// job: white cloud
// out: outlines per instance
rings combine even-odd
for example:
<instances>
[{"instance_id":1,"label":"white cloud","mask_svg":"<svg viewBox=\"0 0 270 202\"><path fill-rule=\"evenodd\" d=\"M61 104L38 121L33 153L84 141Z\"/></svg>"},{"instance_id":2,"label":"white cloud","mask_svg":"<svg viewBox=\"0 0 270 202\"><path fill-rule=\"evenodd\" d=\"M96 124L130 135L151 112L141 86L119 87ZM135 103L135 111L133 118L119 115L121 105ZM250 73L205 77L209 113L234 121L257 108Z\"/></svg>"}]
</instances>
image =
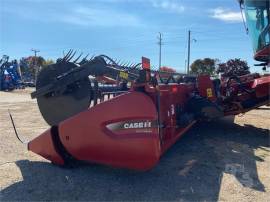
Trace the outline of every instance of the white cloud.
<instances>
[{"instance_id":1,"label":"white cloud","mask_svg":"<svg viewBox=\"0 0 270 202\"><path fill-rule=\"evenodd\" d=\"M99 2L114 3L130 3L151 4L149 5L155 8L164 10L168 12L177 13L181 13L185 11L185 7L178 1L180 0L99 0Z\"/></svg>"},{"instance_id":2,"label":"white cloud","mask_svg":"<svg viewBox=\"0 0 270 202\"><path fill-rule=\"evenodd\" d=\"M109 27L118 26L138 26L142 25L141 20L137 17L131 14L119 11L111 10L112 9L107 9L84 7L77 7L72 10L70 14L66 14L62 15L57 19L60 21L67 23L84 26L111 26Z\"/></svg>"},{"instance_id":3,"label":"white cloud","mask_svg":"<svg viewBox=\"0 0 270 202\"><path fill-rule=\"evenodd\" d=\"M243 19L242 18L241 12L230 11L230 10L222 8L217 8L210 10L211 15L210 16L210 17L221 20L226 22L230 22L235 23L242 22Z\"/></svg>"},{"instance_id":4,"label":"white cloud","mask_svg":"<svg viewBox=\"0 0 270 202\"><path fill-rule=\"evenodd\" d=\"M96 2L94 6L90 6L76 5L73 0L68 4L62 6L61 2L66 0L58 0L56 4L53 0L24 0L31 2L36 3L35 6L20 5L20 9L13 9L11 6L3 8L3 11L7 12L11 15L18 16L28 20L34 21L38 21L47 23L62 23L80 26L83 27L101 26L104 27L119 27L123 26L128 27L140 27L145 25L145 23L141 16L132 13L122 9L118 9L118 7L114 5L115 6L106 5L110 3L113 4L128 4L126 3L135 4L133 3L147 4L147 5L160 10L173 13L181 13L185 11L185 7L177 0L98 0L92 1ZM60 5L62 9L57 9Z\"/></svg>"},{"instance_id":5,"label":"white cloud","mask_svg":"<svg viewBox=\"0 0 270 202\"><path fill-rule=\"evenodd\" d=\"M152 6L156 8L163 9L169 12L177 13L181 13L185 11L185 7L181 4L180 5L179 1L171 0L151 0Z\"/></svg>"},{"instance_id":6,"label":"white cloud","mask_svg":"<svg viewBox=\"0 0 270 202\"><path fill-rule=\"evenodd\" d=\"M55 9L47 10L43 10L33 9L28 7L24 7L20 10L16 10L9 8L4 7L3 10L5 12L12 15L16 15L25 19L43 22L56 23L63 23L85 27L93 27L91 26L100 27L136 27L143 26L142 20L137 16L127 12L109 8L97 7L73 6L75 7L64 7L60 10Z\"/></svg>"}]
</instances>

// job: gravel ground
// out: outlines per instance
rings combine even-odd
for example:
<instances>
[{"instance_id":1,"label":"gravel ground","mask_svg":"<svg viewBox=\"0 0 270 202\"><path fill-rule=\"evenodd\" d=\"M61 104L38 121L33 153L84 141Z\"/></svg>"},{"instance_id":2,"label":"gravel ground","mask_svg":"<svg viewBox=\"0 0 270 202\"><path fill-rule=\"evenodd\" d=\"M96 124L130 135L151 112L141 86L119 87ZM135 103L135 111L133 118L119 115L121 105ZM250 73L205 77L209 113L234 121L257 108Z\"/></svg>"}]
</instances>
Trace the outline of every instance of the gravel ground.
<instances>
[{"instance_id":1,"label":"gravel ground","mask_svg":"<svg viewBox=\"0 0 270 202\"><path fill-rule=\"evenodd\" d=\"M83 166L71 169L65 169L55 166L38 156L28 151L25 146L18 142L12 129L7 110L11 110L19 133L26 141L32 139L49 127L43 120L38 110L36 102L30 99L29 92L32 90L27 90L8 93L0 92L0 191L0 201L113 201L139 201L143 200L160 201L250 201L270 201L270 148L269 139L270 107L263 107L236 118L234 122L222 120L210 123L197 124L162 157L159 164L149 172L138 172L122 169L116 169L100 165L93 165Z\"/></svg>"}]
</instances>

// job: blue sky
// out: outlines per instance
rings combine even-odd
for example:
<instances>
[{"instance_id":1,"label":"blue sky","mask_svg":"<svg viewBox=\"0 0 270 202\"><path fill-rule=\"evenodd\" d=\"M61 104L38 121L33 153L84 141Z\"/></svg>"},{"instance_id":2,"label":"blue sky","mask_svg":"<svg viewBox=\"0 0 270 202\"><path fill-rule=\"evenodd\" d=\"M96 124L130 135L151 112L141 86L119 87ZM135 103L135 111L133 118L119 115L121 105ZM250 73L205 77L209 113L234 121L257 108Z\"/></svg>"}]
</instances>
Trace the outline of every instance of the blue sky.
<instances>
[{"instance_id":1,"label":"blue sky","mask_svg":"<svg viewBox=\"0 0 270 202\"><path fill-rule=\"evenodd\" d=\"M256 62L252 59L253 53L250 40L244 29L238 3L234 0L109 0L0 0L0 55L5 54L10 55L12 59L32 55L31 48L39 49L42 57L55 59L63 56L63 51L67 52L71 48L81 52L98 55L103 54L126 61L139 62L142 56L150 57L153 66L158 66L158 32L163 33L162 60L162 65L173 67L180 71L184 71L187 54L187 35L189 28L192 33L192 39L196 39L191 45L191 60L207 57L217 58L223 61L232 58L241 58L248 61L251 67Z\"/></svg>"}]
</instances>

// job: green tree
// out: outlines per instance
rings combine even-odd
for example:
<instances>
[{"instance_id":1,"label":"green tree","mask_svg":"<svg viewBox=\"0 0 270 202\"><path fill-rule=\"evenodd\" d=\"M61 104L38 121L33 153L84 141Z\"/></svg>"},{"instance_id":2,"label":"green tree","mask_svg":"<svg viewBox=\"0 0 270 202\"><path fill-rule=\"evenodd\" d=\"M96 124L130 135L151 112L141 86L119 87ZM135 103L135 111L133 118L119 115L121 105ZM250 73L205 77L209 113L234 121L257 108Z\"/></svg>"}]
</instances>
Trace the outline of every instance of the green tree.
<instances>
[{"instance_id":1,"label":"green tree","mask_svg":"<svg viewBox=\"0 0 270 202\"><path fill-rule=\"evenodd\" d=\"M51 59L48 59L44 61L43 66L45 66L50 65L55 63L55 61Z\"/></svg>"},{"instance_id":2,"label":"green tree","mask_svg":"<svg viewBox=\"0 0 270 202\"><path fill-rule=\"evenodd\" d=\"M250 73L249 68L250 70L250 68L247 63L247 62L237 58L235 59L231 59L226 62L227 63L222 63L218 64L217 73L221 73L223 77L240 76L245 75Z\"/></svg>"},{"instance_id":3,"label":"green tree","mask_svg":"<svg viewBox=\"0 0 270 202\"><path fill-rule=\"evenodd\" d=\"M20 66L22 75L24 79L25 80L30 81L34 80L35 76L35 72L41 68L38 68L44 66L45 60L44 58L40 56L37 57L31 56L28 57L24 57L20 59Z\"/></svg>"},{"instance_id":4,"label":"green tree","mask_svg":"<svg viewBox=\"0 0 270 202\"><path fill-rule=\"evenodd\" d=\"M191 73L196 74L205 74L214 75L216 71L218 61L217 59L205 58L203 59L198 59L194 61L191 65Z\"/></svg>"}]
</instances>

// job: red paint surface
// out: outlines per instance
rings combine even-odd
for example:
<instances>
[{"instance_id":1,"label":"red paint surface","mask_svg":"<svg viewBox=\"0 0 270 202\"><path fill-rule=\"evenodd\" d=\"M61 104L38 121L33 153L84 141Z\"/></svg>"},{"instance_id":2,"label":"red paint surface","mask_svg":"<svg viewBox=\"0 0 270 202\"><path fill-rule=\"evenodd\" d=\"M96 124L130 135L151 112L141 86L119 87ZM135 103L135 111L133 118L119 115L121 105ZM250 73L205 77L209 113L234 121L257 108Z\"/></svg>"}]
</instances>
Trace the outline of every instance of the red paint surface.
<instances>
[{"instance_id":1,"label":"red paint surface","mask_svg":"<svg viewBox=\"0 0 270 202\"><path fill-rule=\"evenodd\" d=\"M255 89L256 95L256 97L264 97L268 95L269 97L270 89L270 76L266 76L266 77L259 78L254 80L254 82L252 84L252 88Z\"/></svg>"},{"instance_id":2,"label":"red paint surface","mask_svg":"<svg viewBox=\"0 0 270 202\"><path fill-rule=\"evenodd\" d=\"M141 120L157 120L157 113L153 101L143 93L133 92L122 95L103 103L61 123L59 127L60 138L63 144L72 156L79 160L100 163L117 167L121 167L140 170L146 170L151 168L158 162L160 155L160 144L158 130L155 130L151 133L137 132L136 129L129 129L120 135L109 131L106 128L106 124L115 122L140 119Z\"/></svg>"},{"instance_id":3,"label":"red paint surface","mask_svg":"<svg viewBox=\"0 0 270 202\"><path fill-rule=\"evenodd\" d=\"M260 50L261 51L256 52L256 54L254 56L255 60L261 61L265 61L269 62L270 60L270 45L267 45L267 46Z\"/></svg>"},{"instance_id":4,"label":"red paint surface","mask_svg":"<svg viewBox=\"0 0 270 202\"><path fill-rule=\"evenodd\" d=\"M207 98L211 101L216 101L216 97L214 87L212 80L211 80L209 75L200 75L200 77L199 75L197 79L198 81L198 88L199 94L203 97ZM212 95L210 98L207 94L207 90L210 89L211 89Z\"/></svg>"},{"instance_id":5,"label":"red paint surface","mask_svg":"<svg viewBox=\"0 0 270 202\"><path fill-rule=\"evenodd\" d=\"M64 161L58 153L55 148L53 142L52 137L51 130L48 130L30 142L28 144L28 150L29 150L37 154L38 154L46 159L51 161L55 163L60 165L64 165Z\"/></svg>"},{"instance_id":6,"label":"red paint surface","mask_svg":"<svg viewBox=\"0 0 270 202\"><path fill-rule=\"evenodd\" d=\"M142 68L146 70L150 70L150 59L146 58L147 57L142 57Z\"/></svg>"}]
</instances>

